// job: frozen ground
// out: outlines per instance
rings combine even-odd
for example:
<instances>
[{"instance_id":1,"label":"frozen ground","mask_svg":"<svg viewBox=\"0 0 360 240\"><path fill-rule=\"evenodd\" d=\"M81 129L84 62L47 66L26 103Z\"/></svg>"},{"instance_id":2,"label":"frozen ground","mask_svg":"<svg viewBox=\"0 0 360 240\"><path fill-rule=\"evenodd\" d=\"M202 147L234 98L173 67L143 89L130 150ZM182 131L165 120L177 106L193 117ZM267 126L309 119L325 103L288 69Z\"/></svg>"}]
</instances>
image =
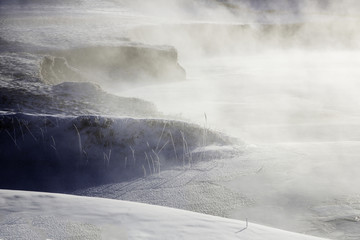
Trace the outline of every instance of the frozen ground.
<instances>
[{"instance_id":1,"label":"frozen ground","mask_svg":"<svg viewBox=\"0 0 360 240\"><path fill-rule=\"evenodd\" d=\"M28 239L109 239L210 239L218 239L279 240L283 239L320 240L320 238L312 237L270 228L253 223L248 223L247 229L245 222L168 208L131 202L110 200L95 198L78 197L67 195L31 192L9 191L0 190L0 239Z\"/></svg>"}]
</instances>

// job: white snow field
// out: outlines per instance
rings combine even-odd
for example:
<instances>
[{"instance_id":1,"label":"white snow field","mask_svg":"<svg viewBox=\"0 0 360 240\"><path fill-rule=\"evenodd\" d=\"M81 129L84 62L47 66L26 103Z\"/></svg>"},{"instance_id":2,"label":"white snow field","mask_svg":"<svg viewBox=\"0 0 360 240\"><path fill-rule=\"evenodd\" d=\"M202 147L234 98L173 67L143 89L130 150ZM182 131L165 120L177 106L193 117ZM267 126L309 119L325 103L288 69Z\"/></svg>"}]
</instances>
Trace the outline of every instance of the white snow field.
<instances>
[{"instance_id":1,"label":"white snow field","mask_svg":"<svg viewBox=\"0 0 360 240\"><path fill-rule=\"evenodd\" d=\"M169 208L132 202L57 194L4 190L0 190L0 239L13 240L65 239L113 239L122 240L139 239L150 240L187 239L191 240L206 239L224 239L263 240L321 240L319 238L293 233L259 225L251 222L247 226L246 222Z\"/></svg>"}]
</instances>

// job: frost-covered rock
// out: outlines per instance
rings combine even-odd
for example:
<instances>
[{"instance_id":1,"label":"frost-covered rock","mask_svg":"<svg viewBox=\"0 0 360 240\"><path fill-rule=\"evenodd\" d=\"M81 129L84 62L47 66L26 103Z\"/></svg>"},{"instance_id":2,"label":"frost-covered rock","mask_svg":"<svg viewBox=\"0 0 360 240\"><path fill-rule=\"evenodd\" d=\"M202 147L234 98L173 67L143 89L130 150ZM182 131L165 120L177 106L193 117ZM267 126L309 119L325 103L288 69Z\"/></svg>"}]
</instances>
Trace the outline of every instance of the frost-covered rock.
<instances>
[{"instance_id":1,"label":"frost-covered rock","mask_svg":"<svg viewBox=\"0 0 360 240\"><path fill-rule=\"evenodd\" d=\"M55 85L45 85L38 83L21 82L17 84L11 83L4 86L0 86L0 99L1 97L0 108L3 110L17 112L48 114L63 114L76 116L83 115L101 115L124 116L138 117L153 116L160 116L155 107L152 103L136 98L122 97L110 94L102 90L99 85L87 82L66 82Z\"/></svg>"},{"instance_id":2,"label":"frost-covered rock","mask_svg":"<svg viewBox=\"0 0 360 240\"><path fill-rule=\"evenodd\" d=\"M0 86L12 81L20 81L35 82L47 84L58 84L64 82L93 82L109 89L114 89L121 90L135 86L176 81L185 79L185 71L178 62L178 58L176 49L170 46L148 45L125 41L117 44L101 45L86 45L82 47L71 47L63 49L53 48L26 43L19 41L11 41L0 37L0 74L1 78Z\"/></svg>"}]
</instances>

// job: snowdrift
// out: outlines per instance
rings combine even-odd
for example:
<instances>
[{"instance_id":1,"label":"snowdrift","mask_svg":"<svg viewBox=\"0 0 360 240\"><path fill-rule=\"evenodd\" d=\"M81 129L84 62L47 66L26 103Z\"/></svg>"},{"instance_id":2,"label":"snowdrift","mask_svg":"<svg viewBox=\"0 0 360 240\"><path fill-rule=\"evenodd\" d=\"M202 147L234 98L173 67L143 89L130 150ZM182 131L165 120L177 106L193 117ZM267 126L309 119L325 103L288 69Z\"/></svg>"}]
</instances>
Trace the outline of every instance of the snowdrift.
<instances>
[{"instance_id":1,"label":"snowdrift","mask_svg":"<svg viewBox=\"0 0 360 240\"><path fill-rule=\"evenodd\" d=\"M124 201L55 194L30 192L10 191L0 190L0 213L2 217L0 223L0 237L8 240L52 239L136 239L156 240L163 239L236 239L259 240L321 240L319 238L288 232L251 223L247 226L245 222L169 208Z\"/></svg>"}]
</instances>

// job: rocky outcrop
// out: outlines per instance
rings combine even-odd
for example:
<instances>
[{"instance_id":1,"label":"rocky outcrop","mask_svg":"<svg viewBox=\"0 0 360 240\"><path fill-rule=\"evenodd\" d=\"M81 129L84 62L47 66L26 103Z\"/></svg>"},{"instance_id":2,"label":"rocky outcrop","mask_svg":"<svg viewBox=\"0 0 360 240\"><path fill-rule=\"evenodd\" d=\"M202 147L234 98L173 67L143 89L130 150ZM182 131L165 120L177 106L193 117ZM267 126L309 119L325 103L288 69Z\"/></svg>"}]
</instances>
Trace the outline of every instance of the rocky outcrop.
<instances>
[{"instance_id":1,"label":"rocky outcrop","mask_svg":"<svg viewBox=\"0 0 360 240\"><path fill-rule=\"evenodd\" d=\"M0 114L0 162L2 167L0 177L0 188L25 189L52 191L68 191L100 184L148 176L154 174L160 174L163 170L172 166L178 166L189 167L197 161L208 159L213 155L219 157L217 152L209 152L207 146L213 145L222 146L231 144L232 140L220 133L196 125L178 121L158 119L117 118L113 117L89 116L69 117L54 115L12 114Z\"/></svg>"},{"instance_id":2,"label":"rocky outcrop","mask_svg":"<svg viewBox=\"0 0 360 240\"><path fill-rule=\"evenodd\" d=\"M67 81L92 81L108 87L116 85L122 87L132 85L158 83L170 81L185 80L185 72L178 62L176 49L169 47L158 47L135 44L130 44L123 46L99 46L78 48L58 51L53 51L43 58L40 71L43 81L47 83L59 83Z\"/></svg>"}]
</instances>

